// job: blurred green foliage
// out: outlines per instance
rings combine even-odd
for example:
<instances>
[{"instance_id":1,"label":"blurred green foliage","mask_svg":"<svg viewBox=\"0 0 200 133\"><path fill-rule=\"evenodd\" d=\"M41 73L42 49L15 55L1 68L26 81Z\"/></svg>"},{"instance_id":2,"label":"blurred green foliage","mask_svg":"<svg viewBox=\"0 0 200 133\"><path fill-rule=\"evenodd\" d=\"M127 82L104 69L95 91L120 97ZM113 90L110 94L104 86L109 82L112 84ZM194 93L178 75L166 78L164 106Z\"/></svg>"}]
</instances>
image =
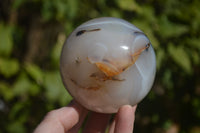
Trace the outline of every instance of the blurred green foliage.
<instances>
[{"instance_id":1,"label":"blurred green foliage","mask_svg":"<svg viewBox=\"0 0 200 133\"><path fill-rule=\"evenodd\" d=\"M49 110L64 106L72 99L63 86L59 72L59 59L62 46L66 38L75 27L84 22L90 19L98 17L109 16L122 18L134 24L145 32L150 39L155 49L157 58L157 73L155 82L151 92L139 105L136 115L135 133L144 133L148 132L157 133L200 133L200 34L200 0L132 0L51 0L2 0L0 3L0 133L20 133L31 132L42 119Z\"/></svg>"}]
</instances>

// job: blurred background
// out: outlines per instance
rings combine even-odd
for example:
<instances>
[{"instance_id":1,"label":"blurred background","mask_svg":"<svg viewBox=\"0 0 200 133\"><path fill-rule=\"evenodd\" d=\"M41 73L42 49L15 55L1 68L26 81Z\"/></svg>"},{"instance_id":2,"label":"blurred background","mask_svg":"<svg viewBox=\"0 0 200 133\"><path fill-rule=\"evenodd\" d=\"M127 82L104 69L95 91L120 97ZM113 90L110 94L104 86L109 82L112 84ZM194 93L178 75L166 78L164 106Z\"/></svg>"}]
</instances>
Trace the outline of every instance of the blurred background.
<instances>
[{"instance_id":1,"label":"blurred background","mask_svg":"<svg viewBox=\"0 0 200 133\"><path fill-rule=\"evenodd\" d=\"M200 0L100 0L0 0L0 133L22 133L31 132L42 119L47 112L53 109L67 105L71 98L65 89L61 81L59 70L59 59L62 46L66 38L77 26L86 21L93 18L107 16L122 18L132 23L144 31L151 41L156 53L157 59L157 73L154 85L151 91L148 95L138 106L136 114L136 119L134 133L200 133Z\"/></svg>"}]
</instances>

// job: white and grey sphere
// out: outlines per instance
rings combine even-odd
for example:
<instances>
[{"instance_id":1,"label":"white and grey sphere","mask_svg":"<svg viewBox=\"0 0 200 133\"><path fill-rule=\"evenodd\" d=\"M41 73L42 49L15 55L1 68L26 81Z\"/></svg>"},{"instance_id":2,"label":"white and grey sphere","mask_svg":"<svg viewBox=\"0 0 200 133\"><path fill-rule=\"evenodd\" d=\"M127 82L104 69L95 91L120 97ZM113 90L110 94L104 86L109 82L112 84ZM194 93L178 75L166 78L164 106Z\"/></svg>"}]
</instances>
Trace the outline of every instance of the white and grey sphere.
<instances>
[{"instance_id":1,"label":"white and grey sphere","mask_svg":"<svg viewBox=\"0 0 200 133\"><path fill-rule=\"evenodd\" d=\"M153 48L147 36L139 29L137 27L126 21L121 19L109 17L104 17L102 18L96 18L84 23L78 27L70 34L65 43L62 50L60 62L60 69L63 82L66 88L73 97L81 104L88 109L96 112L107 113L115 113L123 105L135 105L145 97L150 90L154 81L156 70L156 60Z\"/></svg>"}]
</instances>

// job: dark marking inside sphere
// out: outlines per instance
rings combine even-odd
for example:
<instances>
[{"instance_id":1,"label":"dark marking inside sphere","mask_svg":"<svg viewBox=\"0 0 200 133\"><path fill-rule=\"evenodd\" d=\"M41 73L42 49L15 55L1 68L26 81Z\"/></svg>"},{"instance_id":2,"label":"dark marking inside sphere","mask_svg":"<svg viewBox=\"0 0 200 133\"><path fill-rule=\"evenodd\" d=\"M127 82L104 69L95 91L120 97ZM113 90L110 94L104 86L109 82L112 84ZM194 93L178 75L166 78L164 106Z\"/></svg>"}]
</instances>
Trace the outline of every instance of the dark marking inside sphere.
<instances>
[{"instance_id":1,"label":"dark marking inside sphere","mask_svg":"<svg viewBox=\"0 0 200 133\"><path fill-rule=\"evenodd\" d=\"M115 81L125 81L125 79L120 79L113 77L112 76L112 80Z\"/></svg>"},{"instance_id":2,"label":"dark marking inside sphere","mask_svg":"<svg viewBox=\"0 0 200 133\"><path fill-rule=\"evenodd\" d=\"M147 44L146 45L146 50L147 52L151 44L149 43Z\"/></svg>"},{"instance_id":3,"label":"dark marking inside sphere","mask_svg":"<svg viewBox=\"0 0 200 133\"><path fill-rule=\"evenodd\" d=\"M106 59L104 59L101 61L108 63L110 63L110 61Z\"/></svg>"},{"instance_id":4,"label":"dark marking inside sphere","mask_svg":"<svg viewBox=\"0 0 200 133\"><path fill-rule=\"evenodd\" d=\"M81 62L80 58L78 57L77 56L75 60L76 64L80 64Z\"/></svg>"},{"instance_id":5,"label":"dark marking inside sphere","mask_svg":"<svg viewBox=\"0 0 200 133\"><path fill-rule=\"evenodd\" d=\"M90 90L94 90L95 91L100 89L100 87L95 87L91 86L93 87L82 88L85 89Z\"/></svg>"},{"instance_id":6,"label":"dark marking inside sphere","mask_svg":"<svg viewBox=\"0 0 200 133\"><path fill-rule=\"evenodd\" d=\"M85 30L81 30L76 33L76 36L79 36L86 32L92 32L102 30L98 28L97 29Z\"/></svg>"},{"instance_id":7,"label":"dark marking inside sphere","mask_svg":"<svg viewBox=\"0 0 200 133\"><path fill-rule=\"evenodd\" d=\"M86 32L86 30L80 30L82 31L78 31L76 34L76 36L79 36Z\"/></svg>"},{"instance_id":8,"label":"dark marking inside sphere","mask_svg":"<svg viewBox=\"0 0 200 133\"><path fill-rule=\"evenodd\" d=\"M77 86L79 86L77 82L75 80L71 79L70 79L72 83L73 83Z\"/></svg>"},{"instance_id":9,"label":"dark marking inside sphere","mask_svg":"<svg viewBox=\"0 0 200 133\"><path fill-rule=\"evenodd\" d=\"M96 29L88 30L88 32L96 31L100 31L102 29L98 28Z\"/></svg>"},{"instance_id":10,"label":"dark marking inside sphere","mask_svg":"<svg viewBox=\"0 0 200 133\"><path fill-rule=\"evenodd\" d=\"M104 74L96 72L97 73L93 73L89 76L93 78L94 78L99 81L103 81L104 82L109 80L116 81L125 81L125 79L119 79L115 77L108 77Z\"/></svg>"}]
</instances>

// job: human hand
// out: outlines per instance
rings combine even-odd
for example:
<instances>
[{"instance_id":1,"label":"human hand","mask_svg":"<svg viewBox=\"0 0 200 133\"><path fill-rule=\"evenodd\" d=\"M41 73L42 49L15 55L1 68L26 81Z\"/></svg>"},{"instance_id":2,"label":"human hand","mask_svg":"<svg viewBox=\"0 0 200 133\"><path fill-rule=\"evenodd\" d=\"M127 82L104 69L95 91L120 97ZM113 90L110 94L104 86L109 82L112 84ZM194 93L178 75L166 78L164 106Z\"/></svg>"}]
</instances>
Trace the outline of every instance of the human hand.
<instances>
[{"instance_id":1,"label":"human hand","mask_svg":"<svg viewBox=\"0 0 200 133\"><path fill-rule=\"evenodd\" d=\"M62 107L62 108L51 111L46 115L44 119L38 126L33 133L77 133L79 130L85 118L89 111L75 101L73 101L66 107ZM109 133L132 133L133 131L134 122L135 118L135 114L136 106L132 107L129 105L125 105L120 108L115 117L109 128ZM111 114L105 114L93 112L91 112L88 119L86 124L83 130L83 133L100 133L105 132L106 129L109 124L109 121L111 117Z\"/></svg>"}]
</instances>

